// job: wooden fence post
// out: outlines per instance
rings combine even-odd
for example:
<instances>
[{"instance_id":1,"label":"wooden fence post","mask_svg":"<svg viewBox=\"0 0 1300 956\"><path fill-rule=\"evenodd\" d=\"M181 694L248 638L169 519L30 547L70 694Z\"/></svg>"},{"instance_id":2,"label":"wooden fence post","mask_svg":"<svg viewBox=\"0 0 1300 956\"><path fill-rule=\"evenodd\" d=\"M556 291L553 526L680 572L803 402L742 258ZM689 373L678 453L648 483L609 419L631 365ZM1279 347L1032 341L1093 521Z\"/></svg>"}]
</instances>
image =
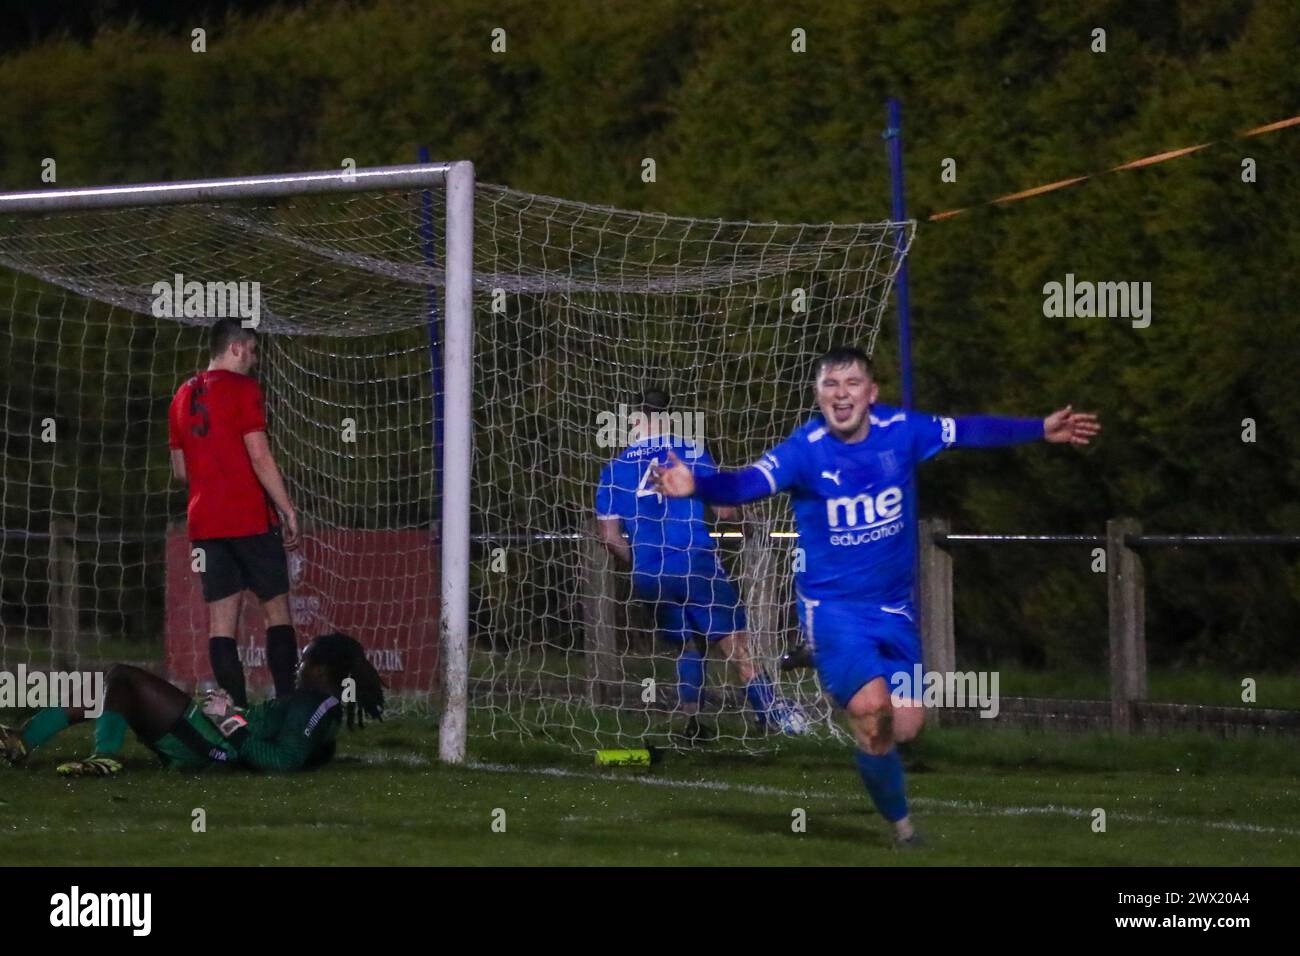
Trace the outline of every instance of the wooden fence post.
<instances>
[{"instance_id":1,"label":"wooden fence post","mask_svg":"<svg viewBox=\"0 0 1300 956\"><path fill-rule=\"evenodd\" d=\"M616 607L616 577L611 556L596 535L585 536L583 586L584 640L591 700L594 705L622 706L624 675L623 659L617 647Z\"/></svg>"},{"instance_id":2,"label":"wooden fence post","mask_svg":"<svg viewBox=\"0 0 1300 956\"><path fill-rule=\"evenodd\" d=\"M1140 555L1124 543L1125 536L1141 534L1141 524L1134 519L1114 519L1107 522L1107 561L1109 624L1109 641L1112 731L1119 734L1131 734L1134 728L1133 702L1147 697L1145 637L1145 619L1144 574Z\"/></svg>"},{"instance_id":3,"label":"wooden fence post","mask_svg":"<svg viewBox=\"0 0 1300 956\"><path fill-rule=\"evenodd\" d=\"M935 535L946 535L949 529L946 521L937 517L919 521L920 557L919 608L924 667L927 672L950 673L956 670L953 607L952 555L948 550L936 542ZM940 722L940 712L926 714L928 722L937 726Z\"/></svg>"}]
</instances>

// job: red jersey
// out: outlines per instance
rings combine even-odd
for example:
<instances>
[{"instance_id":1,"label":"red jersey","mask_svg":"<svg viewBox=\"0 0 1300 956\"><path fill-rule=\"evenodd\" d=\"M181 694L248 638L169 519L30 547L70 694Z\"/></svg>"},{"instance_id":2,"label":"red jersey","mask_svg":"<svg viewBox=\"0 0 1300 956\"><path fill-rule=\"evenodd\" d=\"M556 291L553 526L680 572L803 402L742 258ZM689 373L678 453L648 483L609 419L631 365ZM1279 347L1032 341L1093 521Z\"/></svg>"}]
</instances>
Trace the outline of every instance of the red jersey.
<instances>
[{"instance_id":1,"label":"red jersey","mask_svg":"<svg viewBox=\"0 0 1300 956\"><path fill-rule=\"evenodd\" d=\"M255 474L243 439L246 434L267 430L261 389L253 377L225 370L210 370L197 373L180 387L171 404L169 414L169 447L183 451L188 484L188 531L191 540L250 536L264 533L279 524L272 503Z\"/></svg>"}]
</instances>

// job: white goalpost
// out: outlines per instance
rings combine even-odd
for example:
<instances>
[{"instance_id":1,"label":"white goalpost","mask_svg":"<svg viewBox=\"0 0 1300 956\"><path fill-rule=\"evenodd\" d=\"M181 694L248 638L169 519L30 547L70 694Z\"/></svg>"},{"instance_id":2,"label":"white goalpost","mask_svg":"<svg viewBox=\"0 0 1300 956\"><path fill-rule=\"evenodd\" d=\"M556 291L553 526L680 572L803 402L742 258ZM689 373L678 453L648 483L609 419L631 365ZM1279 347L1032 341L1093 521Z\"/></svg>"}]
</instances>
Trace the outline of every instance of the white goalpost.
<instances>
[{"instance_id":1,"label":"white goalpost","mask_svg":"<svg viewBox=\"0 0 1300 956\"><path fill-rule=\"evenodd\" d=\"M676 427L688 427L722 468L748 465L814 411L808 374L815 357L836 343L872 349L897 269L911 242L913 223L793 224L694 219L608 208L476 183L471 163L452 163L0 195L0 341L11 371L0 393L6 448L0 496L0 666L99 668L117 660L152 663L183 687L207 677L205 617L184 534L185 493L167 474L166 407L177 386L207 362L204 346L212 309L249 283L259 289L259 363L272 445L306 526L302 550L291 558L291 606L300 641L336 628L359 638L404 710L440 712L440 759L463 761L469 735L553 740L577 749L630 745L682 746L675 644L594 531L600 470L633 439L637 398L649 386L669 391ZM801 555L783 499L746 506L739 521L712 522L710 543L743 604L754 660L809 717L813 735L835 733L813 674L777 675L774 661L796 638L789 579ZM702 711L716 726L720 745L756 751L775 744L756 724L733 662L710 650ZM251 611L241 623L240 650L254 690L266 684L258 622ZM154 288L175 288L176 310L160 315Z\"/></svg>"},{"instance_id":2,"label":"white goalpost","mask_svg":"<svg viewBox=\"0 0 1300 956\"><path fill-rule=\"evenodd\" d=\"M472 407L474 168L463 161L370 169L313 172L198 181L0 194L0 263L13 274L9 338L19 334L13 323L21 300L23 275L87 299L84 317L110 328L122 309L143 313L148 274L133 270L146 280L137 289L108 262L69 261L68 231L76 229L80 214L122 213L126 225L146 211L178 206L235 228L239 218L219 212L223 204L249 211L274 209L276 201L381 193L420 198L420 190L440 189L444 198L443 268L423 277L425 284L443 286L443 457L435 464L442 480L439 642L436 652L440 659L442 707L439 740L440 759L460 763L465 756L469 586L469 527ZM72 607L57 608L50 597L50 624L62 617L63 636L48 628L51 663L106 666L110 662L81 642L76 547L76 522L52 518L49 533L10 525L11 506L32 494L6 472L3 485L4 541L46 538L52 555L61 547L69 559L48 561L52 596L56 577L64 576L63 597ZM157 272L165 282L173 267L190 266L207 281L263 283L263 277L237 261L217 267L176 250L157 250ZM317 331L307 317L291 314L294 280L271 279L271 313L264 327L259 316L249 323L273 334ZM202 665L191 588L189 634L177 637L177 643L189 643L190 676ZM411 237L433 227L426 191L421 223L407 221L401 228ZM419 698L432 690L431 672L399 688ZM363 542L336 542L333 553L354 558L371 550ZM201 350L186 342L195 362L190 369L177 363L172 388L201 361ZM384 640L365 641L373 659L382 655ZM7 666L11 655L8 640L0 642L0 665ZM29 662L41 656L28 635L24 655ZM15 409L12 386L4 410L35 414L39 409ZM24 562L17 562L21 587L29 583ZM212 321L207 311L180 320ZM96 316L95 302L108 306L107 316ZM292 485L296 475L295 461L285 467ZM325 257L343 250L322 248L313 252ZM55 425L51 444L58 445L57 420L45 417ZM246 667L254 664L253 655L240 652ZM356 334L357 329L335 328L326 332ZM399 661L401 649L392 647L390 660ZM42 317L38 307L29 314L38 324ZM321 628L332 623L328 615L316 623ZM167 661L174 659L168 634ZM256 237L254 221L243 226ZM272 274L280 263L266 263ZM295 624L302 624L295 606Z\"/></svg>"}]
</instances>

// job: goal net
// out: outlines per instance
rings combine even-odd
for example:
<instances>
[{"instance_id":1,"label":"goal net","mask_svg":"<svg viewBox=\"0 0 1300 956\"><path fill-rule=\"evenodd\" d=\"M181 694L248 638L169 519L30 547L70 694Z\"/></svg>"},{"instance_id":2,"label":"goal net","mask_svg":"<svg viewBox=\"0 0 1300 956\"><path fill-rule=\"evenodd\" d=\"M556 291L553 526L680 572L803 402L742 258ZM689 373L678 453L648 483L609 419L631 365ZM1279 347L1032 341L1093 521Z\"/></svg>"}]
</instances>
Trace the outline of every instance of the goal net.
<instances>
[{"instance_id":1,"label":"goal net","mask_svg":"<svg viewBox=\"0 0 1300 956\"><path fill-rule=\"evenodd\" d=\"M888 294L912 231L903 224L809 225L713 221L633 212L480 187L476 292L474 655L471 661L470 695L484 732L559 739L579 749L628 745L686 746L676 661L681 645L658 636L656 610L638 597L626 567L610 556L593 532L597 481L605 464L639 435L638 399L647 388L662 388L670 397L669 421L725 468L748 465L814 412L810 376L814 358L836 343L853 343L872 351ZM742 599L754 661L778 681L775 660L797 637L790 582L798 545L784 496L744 507L741 521L713 524L714 544ZM764 749L774 738L760 734L735 664L710 649L701 712L707 730L733 746ZM799 704L816 734L830 731L829 713L810 670L779 681L778 696Z\"/></svg>"},{"instance_id":2,"label":"goal net","mask_svg":"<svg viewBox=\"0 0 1300 956\"><path fill-rule=\"evenodd\" d=\"M305 526L303 545L291 558L291 608L300 641L336 628L358 636L404 708L428 709L444 690L441 617L460 599L445 584L466 572L446 565L443 547L466 529L443 521L447 495L464 499L453 478L466 465L456 431L455 375L465 356L448 338L447 192L398 179L369 182L342 191L204 194L187 202L13 212L0 201L0 334L8 370L0 395L6 447L0 486L0 668L99 669L120 660L152 666L186 687L208 680L206 619L185 528L185 490L170 477L166 409L178 385L207 364L206 329L217 314L258 313L259 361L271 442ZM468 565L468 733L545 737L583 748L633 743L678 744L677 646L657 635L654 614L595 536L595 487L602 467L635 437L637 397L650 384L668 390L679 427L691 428L721 467L746 465L811 413L810 362L833 343L850 342L872 350L893 277L912 235L909 224L795 225L695 220L596 207L479 184L473 192L472 452L467 550L451 561ZM789 579L798 542L782 499L745 507L742 521L712 524L713 542L744 603L755 661L776 679L775 659L795 638ZM765 747L733 665L709 655L702 711L732 744ZM250 597L241 620L239 646L254 689L267 687L261 621ZM815 734L830 725L811 672L780 681L779 694L801 705Z\"/></svg>"}]
</instances>

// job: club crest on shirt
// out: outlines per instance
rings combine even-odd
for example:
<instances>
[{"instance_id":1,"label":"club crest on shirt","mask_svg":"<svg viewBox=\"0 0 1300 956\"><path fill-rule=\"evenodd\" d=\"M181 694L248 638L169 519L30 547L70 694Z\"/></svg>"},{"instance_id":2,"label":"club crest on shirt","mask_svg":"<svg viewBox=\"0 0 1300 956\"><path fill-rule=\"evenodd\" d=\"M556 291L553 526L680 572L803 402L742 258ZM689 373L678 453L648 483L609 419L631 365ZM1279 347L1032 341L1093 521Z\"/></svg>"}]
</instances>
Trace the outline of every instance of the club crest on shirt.
<instances>
[{"instance_id":1,"label":"club crest on shirt","mask_svg":"<svg viewBox=\"0 0 1300 956\"><path fill-rule=\"evenodd\" d=\"M895 475L899 471L899 467L895 453L892 449L879 453L879 462L880 468L884 476L889 477Z\"/></svg>"}]
</instances>

